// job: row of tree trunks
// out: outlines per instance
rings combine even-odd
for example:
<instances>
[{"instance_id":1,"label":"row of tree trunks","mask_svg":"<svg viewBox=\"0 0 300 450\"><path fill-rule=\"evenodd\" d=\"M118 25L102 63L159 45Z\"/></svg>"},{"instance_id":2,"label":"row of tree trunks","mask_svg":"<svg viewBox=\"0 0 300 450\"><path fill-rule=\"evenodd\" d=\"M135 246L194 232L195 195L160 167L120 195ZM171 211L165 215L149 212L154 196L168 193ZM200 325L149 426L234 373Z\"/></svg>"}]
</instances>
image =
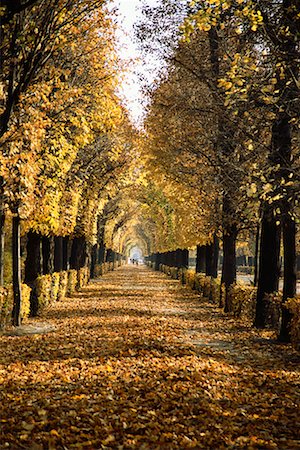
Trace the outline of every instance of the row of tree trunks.
<instances>
[{"instance_id":1,"label":"row of tree trunks","mask_svg":"<svg viewBox=\"0 0 300 450\"><path fill-rule=\"evenodd\" d=\"M155 270L159 270L159 266L160 264L167 265L171 267L186 268L188 268L189 264L189 251L186 249L176 249L178 250L162 253L158 252L153 254L148 257L150 261L155 263Z\"/></svg>"},{"instance_id":2,"label":"row of tree trunks","mask_svg":"<svg viewBox=\"0 0 300 450\"><path fill-rule=\"evenodd\" d=\"M213 240L210 244L204 245L197 245L196 262L196 273L205 273L207 275L217 279L218 273L219 246L219 239L214 233Z\"/></svg>"},{"instance_id":3,"label":"row of tree trunks","mask_svg":"<svg viewBox=\"0 0 300 450\"><path fill-rule=\"evenodd\" d=\"M88 260L89 256L88 251L88 245L86 240L85 237L81 236L79 237L75 237L72 242L71 252L70 259L70 269L73 269L78 270L83 267L88 265Z\"/></svg>"}]
</instances>

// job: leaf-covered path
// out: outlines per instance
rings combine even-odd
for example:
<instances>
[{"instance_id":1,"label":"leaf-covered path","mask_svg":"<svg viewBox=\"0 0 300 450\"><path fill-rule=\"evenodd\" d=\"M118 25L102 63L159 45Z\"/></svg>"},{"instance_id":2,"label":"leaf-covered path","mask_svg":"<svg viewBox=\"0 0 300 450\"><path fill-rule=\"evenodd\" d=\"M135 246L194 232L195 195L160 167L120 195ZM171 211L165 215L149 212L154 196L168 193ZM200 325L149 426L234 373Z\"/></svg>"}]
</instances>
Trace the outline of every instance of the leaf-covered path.
<instances>
[{"instance_id":1,"label":"leaf-covered path","mask_svg":"<svg viewBox=\"0 0 300 450\"><path fill-rule=\"evenodd\" d=\"M144 267L125 266L95 281L74 297L51 307L42 319L55 327L55 331L44 335L12 336L0 336L1 425L0 432L0 449L52 450L57 449L213 449L300 449L299 376L299 356L289 347L276 344L269 339L270 332L258 332L227 317L214 306L199 299L198 295L162 274L153 272Z\"/></svg>"}]
</instances>

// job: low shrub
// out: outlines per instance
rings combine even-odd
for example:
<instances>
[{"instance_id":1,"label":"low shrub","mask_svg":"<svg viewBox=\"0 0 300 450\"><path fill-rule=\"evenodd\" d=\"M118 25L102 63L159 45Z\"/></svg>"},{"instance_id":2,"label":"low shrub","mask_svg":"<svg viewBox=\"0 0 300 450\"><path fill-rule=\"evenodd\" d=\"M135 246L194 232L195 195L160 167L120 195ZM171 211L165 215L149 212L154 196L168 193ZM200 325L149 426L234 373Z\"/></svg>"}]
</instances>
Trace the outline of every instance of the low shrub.
<instances>
[{"instance_id":1,"label":"low shrub","mask_svg":"<svg viewBox=\"0 0 300 450\"><path fill-rule=\"evenodd\" d=\"M97 278L103 275L102 264L96 264L94 270L94 278Z\"/></svg>"},{"instance_id":2,"label":"low shrub","mask_svg":"<svg viewBox=\"0 0 300 450\"><path fill-rule=\"evenodd\" d=\"M173 279L178 279L178 273L179 269L177 267L160 264L160 268L159 270L161 271L172 278Z\"/></svg>"},{"instance_id":3,"label":"low shrub","mask_svg":"<svg viewBox=\"0 0 300 450\"><path fill-rule=\"evenodd\" d=\"M199 292L206 298L212 302L218 304L219 306L220 300L220 290L221 282L220 278L215 278L208 276L207 276L203 273L199 273L195 274L195 289Z\"/></svg>"},{"instance_id":4,"label":"low shrub","mask_svg":"<svg viewBox=\"0 0 300 450\"><path fill-rule=\"evenodd\" d=\"M81 289L82 288L88 284L90 272L89 274L89 268L85 267L84 267L80 269L79 268L77 276L78 282L77 289Z\"/></svg>"},{"instance_id":5,"label":"low shrub","mask_svg":"<svg viewBox=\"0 0 300 450\"><path fill-rule=\"evenodd\" d=\"M172 279L178 279L178 268L176 267L171 267L170 270L170 275Z\"/></svg>"},{"instance_id":6,"label":"low shrub","mask_svg":"<svg viewBox=\"0 0 300 450\"><path fill-rule=\"evenodd\" d=\"M57 301L58 297L59 290L60 286L60 273L58 272L54 272L52 275L51 295L51 302Z\"/></svg>"},{"instance_id":7,"label":"low shrub","mask_svg":"<svg viewBox=\"0 0 300 450\"><path fill-rule=\"evenodd\" d=\"M292 344L296 350L300 351L300 297L296 297L296 298L289 299L285 305L286 308L292 313L291 326L291 340Z\"/></svg>"},{"instance_id":8,"label":"low shrub","mask_svg":"<svg viewBox=\"0 0 300 450\"><path fill-rule=\"evenodd\" d=\"M110 271L114 270L115 266L116 265L112 262L104 262L106 263L98 264L96 265L94 270L95 276L95 278L103 276L104 274L109 272Z\"/></svg>"},{"instance_id":9,"label":"low shrub","mask_svg":"<svg viewBox=\"0 0 300 450\"><path fill-rule=\"evenodd\" d=\"M230 287L229 292L229 297L230 309L233 313L236 318L246 317L253 320L255 315L255 310L257 290L255 287L241 284L235 284Z\"/></svg>"},{"instance_id":10,"label":"low shrub","mask_svg":"<svg viewBox=\"0 0 300 450\"><path fill-rule=\"evenodd\" d=\"M59 281L59 286L57 298L58 301L63 301L65 298L67 293L68 281L68 273L67 271L63 271L59 273L60 276Z\"/></svg>"},{"instance_id":11,"label":"low shrub","mask_svg":"<svg viewBox=\"0 0 300 450\"><path fill-rule=\"evenodd\" d=\"M186 285L190 287L191 289L195 289L195 279L196 275L194 271L192 270L186 270L185 275L185 281Z\"/></svg>"},{"instance_id":12,"label":"low shrub","mask_svg":"<svg viewBox=\"0 0 300 450\"><path fill-rule=\"evenodd\" d=\"M186 284L186 277L187 269L185 268L180 268L178 271L178 278L180 282L184 285Z\"/></svg>"},{"instance_id":13,"label":"low shrub","mask_svg":"<svg viewBox=\"0 0 300 450\"><path fill-rule=\"evenodd\" d=\"M197 273L195 276L195 289L199 292L205 297L209 299L210 298L211 286L211 277L209 277L202 273Z\"/></svg>"},{"instance_id":14,"label":"low shrub","mask_svg":"<svg viewBox=\"0 0 300 450\"><path fill-rule=\"evenodd\" d=\"M282 292L275 292L270 294L265 294L263 302L264 302L264 307L266 315L266 326L271 329L273 329L279 332L281 319L282 303Z\"/></svg>"},{"instance_id":15,"label":"low shrub","mask_svg":"<svg viewBox=\"0 0 300 450\"><path fill-rule=\"evenodd\" d=\"M31 298L32 307L31 312L35 315L46 307L51 303L52 299L52 277L49 273L48 275L42 275L38 277L35 282L35 287L32 293L33 294Z\"/></svg>"},{"instance_id":16,"label":"low shrub","mask_svg":"<svg viewBox=\"0 0 300 450\"><path fill-rule=\"evenodd\" d=\"M220 305L220 297L222 293L221 288L221 278L216 278L210 277L211 279L211 288L210 295L209 299L214 303Z\"/></svg>"},{"instance_id":17,"label":"low shrub","mask_svg":"<svg viewBox=\"0 0 300 450\"><path fill-rule=\"evenodd\" d=\"M6 287L0 287L0 329L4 328L12 322L13 300L13 289L11 284ZM21 309L21 320L22 320L28 317L30 312L30 301L31 289L27 284L22 284L21 287L22 296Z\"/></svg>"},{"instance_id":18,"label":"low shrub","mask_svg":"<svg viewBox=\"0 0 300 450\"><path fill-rule=\"evenodd\" d=\"M68 296L70 296L76 291L77 287L78 280L77 279L77 270L73 269L69 269L67 273L68 273L67 293Z\"/></svg>"},{"instance_id":19,"label":"low shrub","mask_svg":"<svg viewBox=\"0 0 300 450\"><path fill-rule=\"evenodd\" d=\"M248 275L253 275L254 273L254 268L255 270L254 266L238 266L237 268L237 272L240 273Z\"/></svg>"},{"instance_id":20,"label":"low shrub","mask_svg":"<svg viewBox=\"0 0 300 450\"><path fill-rule=\"evenodd\" d=\"M30 313L30 301L31 293L32 289L27 285L26 284L22 284L21 287L22 296L21 309L21 318L22 320L28 317Z\"/></svg>"},{"instance_id":21,"label":"low shrub","mask_svg":"<svg viewBox=\"0 0 300 450\"><path fill-rule=\"evenodd\" d=\"M8 295L8 288L0 287L0 328L4 328L11 319L12 308L13 308L12 298L13 297Z\"/></svg>"}]
</instances>

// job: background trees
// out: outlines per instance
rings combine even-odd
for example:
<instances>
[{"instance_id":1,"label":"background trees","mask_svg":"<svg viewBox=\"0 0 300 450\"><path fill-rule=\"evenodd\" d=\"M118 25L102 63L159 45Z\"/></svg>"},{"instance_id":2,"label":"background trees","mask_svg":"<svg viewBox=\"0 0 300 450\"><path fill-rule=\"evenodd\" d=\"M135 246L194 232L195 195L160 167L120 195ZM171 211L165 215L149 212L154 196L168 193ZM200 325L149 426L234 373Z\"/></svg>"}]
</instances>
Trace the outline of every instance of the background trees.
<instances>
[{"instance_id":1,"label":"background trees","mask_svg":"<svg viewBox=\"0 0 300 450\"><path fill-rule=\"evenodd\" d=\"M0 126L1 154L0 230L4 230L4 219L7 214L13 222L13 249L16 325L20 320L20 229L26 240L25 281L35 290L37 275L70 268L78 270L92 261L93 272L97 262L105 261L105 252L126 253L138 243L145 253L168 253L198 246L197 270L204 270L204 254L207 275L217 277L216 257L219 239L222 247L222 281L225 286L225 298L219 303L230 311L230 293L236 280L236 246L239 239L257 234L260 251L257 304L255 325L266 327L268 298L278 288L280 241L282 233L284 260L283 304L296 293L295 263L296 259L295 239L298 208L299 170L299 95L298 70L299 46L297 2L290 0L277 3L271 11L269 2L242 0L226 1L212 0L187 4L164 1L155 8L144 8L146 20L139 25L137 32L145 51L151 51L165 59L159 78L147 90L149 102L143 129L138 130L132 125L116 92L123 70L116 53L115 26L102 1L62 0L58 2L18 2L12 7L3 1L2 19L3 23ZM288 340L290 316L284 307L281 340ZM1 232L0 259L3 254L3 232Z\"/></svg>"},{"instance_id":2,"label":"background trees","mask_svg":"<svg viewBox=\"0 0 300 450\"><path fill-rule=\"evenodd\" d=\"M174 45L174 39L166 51L169 67L168 75L162 77L159 88L152 95L151 113L155 121L159 105L166 108L159 116L159 125L165 132L166 146L171 154L170 136L174 137L172 163L167 165L177 176L184 171L177 166L174 171L174 161L186 161L186 151L196 154L196 160L203 164L203 157L212 165L216 185L219 192L220 220L224 255L223 276L227 291L235 279L235 243L239 230L251 227L261 217L261 230L259 275L256 326L265 326L267 319L266 309L268 302L266 295L278 289L279 269L279 251L281 230L289 228L289 237L284 246L291 253L285 253L284 285L289 285L289 296L293 297L295 293L295 221L294 194L299 187L295 177L298 134L292 123L298 123L299 111L294 107L299 101L298 70L294 61L299 57L299 37L295 31L299 24L296 2L281 2L271 9L268 2L210 0L212 1L191 3L188 9L178 8L182 17L186 15L184 30L186 38L184 44ZM281 335L288 339L287 326L284 317ZM139 30L147 36L150 29L142 25ZM212 127L207 126L211 114L214 119ZM157 18L158 8L151 15ZM209 146L204 140L204 136L211 142ZM284 302L288 296L284 287ZM173 24L179 19L175 13ZM229 309L226 295L225 308ZM152 12L146 10L148 19ZM197 133L201 140L194 140ZM166 36L162 29L160 36ZM290 226L286 225L287 216ZM187 109L190 115L187 121ZM158 101L158 90L161 96ZM198 104L195 109L195 99Z\"/></svg>"}]
</instances>

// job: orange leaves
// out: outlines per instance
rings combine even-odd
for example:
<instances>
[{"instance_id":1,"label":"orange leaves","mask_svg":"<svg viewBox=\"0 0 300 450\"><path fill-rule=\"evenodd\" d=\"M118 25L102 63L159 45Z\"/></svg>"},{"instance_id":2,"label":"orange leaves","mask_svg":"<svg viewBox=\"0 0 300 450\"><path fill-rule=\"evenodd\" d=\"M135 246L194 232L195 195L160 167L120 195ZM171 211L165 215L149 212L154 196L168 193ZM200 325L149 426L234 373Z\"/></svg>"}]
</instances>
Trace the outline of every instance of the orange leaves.
<instances>
[{"instance_id":1,"label":"orange leaves","mask_svg":"<svg viewBox=\"0 0 300 450\"><path fill-rule=\"evenodd\" d=\"M270 339L270 332L257 332L245 323L227 318L224 329L224 314L212 304L204 303L198 295L173 281L167 280L163 274L154 273L141 266L122 268L105 275L101 283L91 284L74 297L55 303L47 313L47 321L55 324L55 331L45 335L12 337L0 336L1 403L2 407L0 441L15 449L20 442L26 448L81 449L116 448L175 449L204 448L215 449L238 448L268 449L283 448L298 448L297 385L300 381L296 355L289 346L274 345Z\"/></svg>"}]
</instances>

